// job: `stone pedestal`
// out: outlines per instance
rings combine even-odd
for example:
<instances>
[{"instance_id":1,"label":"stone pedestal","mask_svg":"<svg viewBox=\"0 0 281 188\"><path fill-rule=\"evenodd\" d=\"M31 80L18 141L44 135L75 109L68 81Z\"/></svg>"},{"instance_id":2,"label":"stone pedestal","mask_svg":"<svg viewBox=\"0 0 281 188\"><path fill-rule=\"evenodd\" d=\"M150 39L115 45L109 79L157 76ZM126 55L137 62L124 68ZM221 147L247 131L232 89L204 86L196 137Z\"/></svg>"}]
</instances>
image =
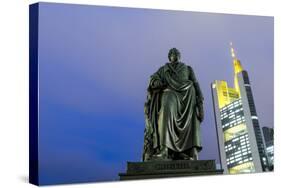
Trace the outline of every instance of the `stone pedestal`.
<instances>
[{"instance_id":1,"label":"stone pedestal","mask_svg":"<svg viewBox=\"0 0 281 188\"><path fill-rule=\"evenodd\" d=\"M217 170L216 167L215 160L198 160L194 161L188 160L178 160L174 161L159 161L137 162L127 162L127 173L119 173L120 179L121 180L147 179L154 178L179 177L186 176L212 175L217 174L223 174L223 169Z\"/></svg>"}]
</instances>

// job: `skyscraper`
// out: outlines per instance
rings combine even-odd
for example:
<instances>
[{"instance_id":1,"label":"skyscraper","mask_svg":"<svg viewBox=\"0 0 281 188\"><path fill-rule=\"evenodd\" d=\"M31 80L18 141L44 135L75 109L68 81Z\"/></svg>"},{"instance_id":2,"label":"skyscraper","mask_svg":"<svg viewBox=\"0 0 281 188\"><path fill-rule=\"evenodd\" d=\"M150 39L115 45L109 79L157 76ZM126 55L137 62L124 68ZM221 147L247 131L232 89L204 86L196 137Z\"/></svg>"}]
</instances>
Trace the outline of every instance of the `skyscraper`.
<instances>
[{"instance_id":1,"label":"skyscraper","mask_svg":"<svg viewBox=\"0 0 281 188\"><path fill-rule=\"evenodd\" d=\"M242 65L239 59L236 56L231 43L231 54L233 59L234 75L234 87L229 87L229 85L226 81L220 80L215 80L211 85L216 126L219 147L220 161L225 174L226 173L234 174L239 173L260 172L265 171L267 163L266 155L258 118L256 110L250 82L247 71L243 69Z\"/></svg>"}]
</instances>

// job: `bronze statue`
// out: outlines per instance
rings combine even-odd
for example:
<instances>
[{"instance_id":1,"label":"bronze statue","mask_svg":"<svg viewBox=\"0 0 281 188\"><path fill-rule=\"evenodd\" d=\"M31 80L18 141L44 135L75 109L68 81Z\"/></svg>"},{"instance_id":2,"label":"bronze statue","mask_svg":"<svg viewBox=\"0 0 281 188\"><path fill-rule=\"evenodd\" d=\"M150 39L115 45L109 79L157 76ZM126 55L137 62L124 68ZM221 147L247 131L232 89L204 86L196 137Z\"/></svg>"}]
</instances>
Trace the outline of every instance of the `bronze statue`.
<instances>
[{"instance_id":1,"label":"bronze statue","mask_svg":"<svg viewBox=\"0 0 281 188\"><path fill-rule=\"evenodd\" d=\"M202 148L200 138L200 124L203 120L204 117L203 104L204 99L192 68L184 63L180 62L180 53L176 48L172 48L169 52L168 57L169 61L150 77L149 85L147 91L147 99L144 110L145 112L145 121L146 125L145 130L144 142L143 161L156 160L198 160L198 152L200 152Z\"/></svg>"}]
</instances>

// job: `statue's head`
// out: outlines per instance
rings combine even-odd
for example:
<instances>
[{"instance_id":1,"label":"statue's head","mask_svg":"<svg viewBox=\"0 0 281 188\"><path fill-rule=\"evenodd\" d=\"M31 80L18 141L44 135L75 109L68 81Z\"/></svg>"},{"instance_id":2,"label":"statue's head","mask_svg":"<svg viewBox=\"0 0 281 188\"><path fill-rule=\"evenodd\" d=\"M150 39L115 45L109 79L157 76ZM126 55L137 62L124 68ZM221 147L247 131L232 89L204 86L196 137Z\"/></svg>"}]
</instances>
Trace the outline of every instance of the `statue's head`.
<instances>
[{"instance_id":1,"label":"statue's head","mask_svg":"<svg viewBox=\"0 0 281 188\"><path fill-rule=\"evenodd\" d=\"M174 48L173 48L171 49L170 49L168 54L168 58L171 63L179 61L180 59L181 54L180 53L178 49Z\"/></svg>"}]
</instances>

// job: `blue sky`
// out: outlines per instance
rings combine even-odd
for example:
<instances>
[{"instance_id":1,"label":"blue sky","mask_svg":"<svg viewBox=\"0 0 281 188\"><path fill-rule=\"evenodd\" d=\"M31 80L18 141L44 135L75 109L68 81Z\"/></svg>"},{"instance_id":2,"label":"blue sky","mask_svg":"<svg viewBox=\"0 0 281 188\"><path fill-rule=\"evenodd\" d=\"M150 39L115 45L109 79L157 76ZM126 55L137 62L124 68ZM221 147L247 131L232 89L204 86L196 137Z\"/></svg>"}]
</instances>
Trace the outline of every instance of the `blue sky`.
<instances>
[{"instance_id":1,"label":"blue sky","mask_svg":"<svg viewBox=\"0 0 281 188\"><path fill-rule=\"evenodd\" d=\"M127 161L140 161L142 153L144 124L144 117L143 108L146 97L146 92L149 76L168 61L167 56L169 48L176 47L181 51L183 62L192 66L198 79L205 97L205 119L201 126L203 150L200 154L200 159L218 159L218 154L210 85L213 80L225 80L233 84L233 69L229 46L231 40L244 68L248 71L261 126L273 127L273 17L249 16L143 9L122 8L59 4L40 3L39 20L39 131L39 159L40 179L43 184L117 180L119 171L124 173Z\"/></svg>"}]
</instances>

